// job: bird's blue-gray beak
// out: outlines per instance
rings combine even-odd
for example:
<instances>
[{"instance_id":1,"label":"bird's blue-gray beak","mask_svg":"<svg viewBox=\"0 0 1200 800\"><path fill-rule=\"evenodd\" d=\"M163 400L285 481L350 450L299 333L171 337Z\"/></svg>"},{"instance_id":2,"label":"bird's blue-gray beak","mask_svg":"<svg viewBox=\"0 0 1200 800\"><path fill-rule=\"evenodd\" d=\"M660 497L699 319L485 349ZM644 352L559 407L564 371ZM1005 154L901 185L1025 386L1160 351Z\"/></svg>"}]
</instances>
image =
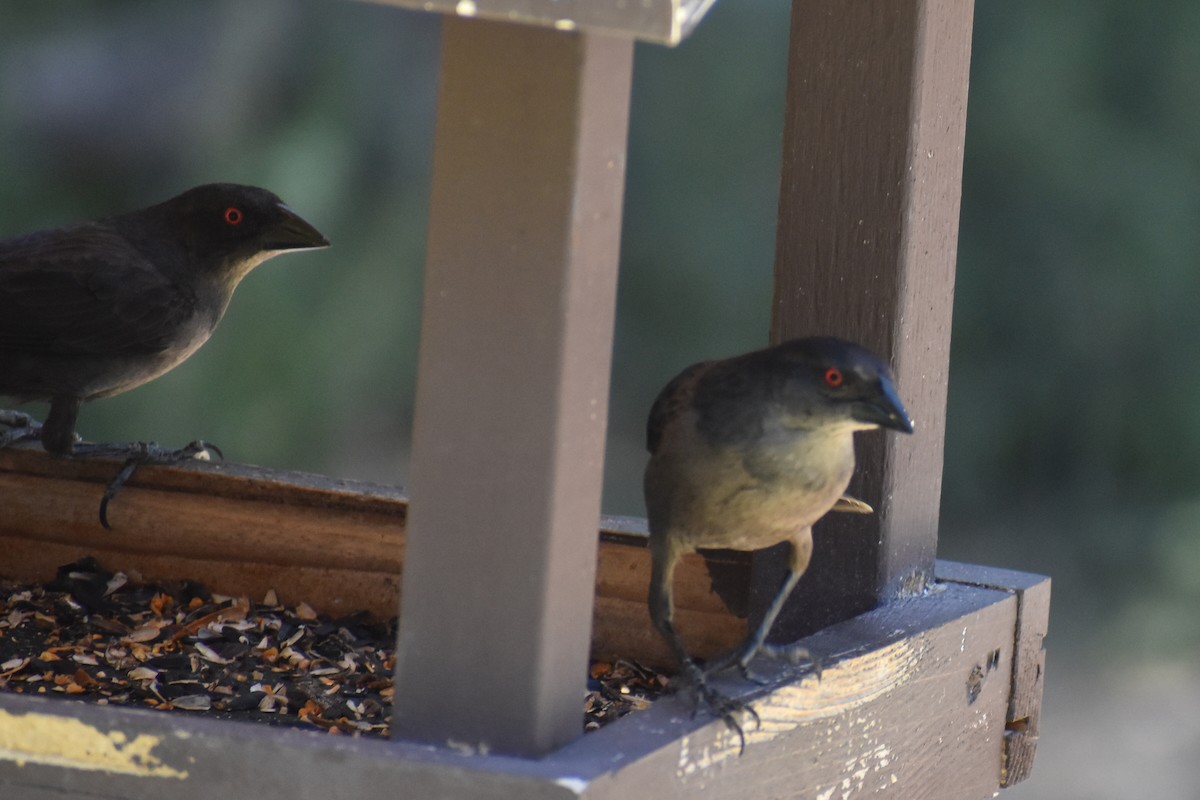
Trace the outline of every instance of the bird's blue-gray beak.
<instances>
[{"instance_id":1,"label":"bird's blue-gray beak","mask_svg":"<svg viewBox=\"0 0 1200 800\"><path fill-rule=\"evenodd\" d=\"M854 404L852 415L858 421L877 425L909 434L914 432L914 424L899 397L891 380L886 377L881 377L877 395L871 399L861 400Z\"/></svg>"},{"instance_id":2,"label":"bird's blue-gray beak","mask_svg":"<svg viewBox=\"0 0 1200 800\"><path fill-rule=\"evenodd\" d=\"M328 247L330 243L317 229L285 205L280 204L278 208L281 214L280 220L270 227L264 236L264 249L274 251L310 249Z\"/></svg>"}]
</instances>

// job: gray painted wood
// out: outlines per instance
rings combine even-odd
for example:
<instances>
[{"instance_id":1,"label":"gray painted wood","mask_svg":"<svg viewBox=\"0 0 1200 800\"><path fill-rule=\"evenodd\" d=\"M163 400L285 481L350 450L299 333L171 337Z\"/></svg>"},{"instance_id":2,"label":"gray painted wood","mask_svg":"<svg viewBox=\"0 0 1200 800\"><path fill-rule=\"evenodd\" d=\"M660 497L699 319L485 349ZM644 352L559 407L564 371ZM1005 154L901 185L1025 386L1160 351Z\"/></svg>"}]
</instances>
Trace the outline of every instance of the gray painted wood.
<instances>
[{"instance_id":1,"label":"gray painted wood","mask_svg":"<svg viewBox=\"0 0 1200 800\"><path fill-rule=\"evenodd\" d=\"M453 740L524 755L544 752L577 736L588 654L607 412L633 41L448 17L443 24L442 63L411 466L411 496L397 666L398 735L438 742Z\"/></svg>"},{"instance_id":2,"label":"gray painted wood","mask_svg":"<svg viewBox=\"0 0 1200 800\"><path fill-rule=\"evenodd\" d=\"M686 38L716 0L552 0L373 0L391 5L466 17L473 17L552 28L562 31L582 30L674 45Z\"/></svg>"},{"instance_id":3,"label":"gray painted wood","mask_svg":"<svg viewBox=\"0 0 1200 800\"><path fill-rule=\"evenodd\" d=\"M1012 687L1006 725L1002 785L1011 786L1026 779L1032 770L1039 733L1040 712L1043 694L1046 660L1044 640L1048 631L1051 582L1048 578L1008 570L940 562L938 576L985 588L1002 588L1013 592L1018 602L1016 642L1013 654Z\"/></svg>"},{"instance_id":4,"label":"gray painted wood","mask_svg":"<svg viewBox=\"0 0 1200 800\"><path fill-rule=\"evenodd\" d=\"M18 798L22 800L78 800L80 795L56 789L50 789L30 786L26 784L6 784L0 781L0 788L3 792L5 797Z\"/></svg>"},{"instance_id":5,"label":"gray painted wood","mask_svg":"<svg viewBox=\"0 0 1200 800\"><path fill-rule=\"evenodd\" d=\"M667 699L535 760L400 742L370 741L196 717L0 693L0 796L44 799L217 800L239 797L273 800L342 797L540 798L712 797L716 798L856 796L871 795L963 799L989 797L999 789L1017 632L1018 592L1040 591L1046 579L1009 572L1015 587L981 581L976 567L948 565L955 580L937 584L925 594L889 604L807 638L806 645L825 659L822 680L769 663L760 668L774 682L748 695L763 720L762 728L747 727L747 751L739 757L737 740L721 723L702 714L694 718L680 699Z\"/></svg>"}]
</instances>

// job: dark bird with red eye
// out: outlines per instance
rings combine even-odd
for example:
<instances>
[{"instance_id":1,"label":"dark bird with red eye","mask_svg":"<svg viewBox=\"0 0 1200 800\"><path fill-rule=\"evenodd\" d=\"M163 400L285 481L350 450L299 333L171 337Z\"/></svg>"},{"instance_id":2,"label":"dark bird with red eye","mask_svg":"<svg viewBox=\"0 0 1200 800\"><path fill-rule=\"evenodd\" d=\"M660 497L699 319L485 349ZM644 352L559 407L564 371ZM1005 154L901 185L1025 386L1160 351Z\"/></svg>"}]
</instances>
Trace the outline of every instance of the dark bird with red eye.
<instances>
[{"instance_id":1,"label":"dark bird with red eye","mask_svg":"<svg viewBox=\"0 0 1200 800\"><path fill-rule=\"evenodd\" d=\"M167 372L189 357L209 338L224 313L236 286L252 268L283 252L327 247L328 240L272 193L261 188L232 184L212 184L197 187L155 206L70 227L42 231L0 240L0 394L21 402L39 400L51 403L44 426L9 411L0 420L13 428L0 438L0 446L22 439L40 439L45 450L56 455L81 454L74 426L82 402L122 393Z\"/></svg>"},{"instance_id":2,"label":"dark bird with red eye","mask_svg":"<svg viewBox=\"0 0 1200 800\"><path fill-rule=\"evenodd\" d=\"M744 705L709 688L707 677L734 666L747 676L750 662L758 653L813 661L800 645L781 648L763 645L778 614L807 567L812 551L811 526L829 510L871 511L869 507L844 495L854 468L853 432L881 427L911 434L914 426L898 396L889 368L868 349L831 336L795 340L732 358L693 364L668 383L652 406L647 427L648 462L644 482L652 564L649 605L651 619L681 665L680 680L698 703L702 701L741 734L735 714ZM783 542L792 544L789 568L760 624L738 647L700 668L688 654L673 624L672 575L681 556L698 548L761 549Z\"/></svg>"}]
</instances>

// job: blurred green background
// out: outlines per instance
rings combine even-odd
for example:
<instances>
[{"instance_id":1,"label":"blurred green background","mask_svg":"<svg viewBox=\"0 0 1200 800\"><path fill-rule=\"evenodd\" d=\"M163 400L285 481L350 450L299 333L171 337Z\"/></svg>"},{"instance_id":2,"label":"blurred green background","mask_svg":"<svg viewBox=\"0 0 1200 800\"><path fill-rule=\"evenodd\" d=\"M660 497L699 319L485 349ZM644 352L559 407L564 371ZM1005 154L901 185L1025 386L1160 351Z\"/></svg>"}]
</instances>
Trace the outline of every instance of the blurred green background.
<instances>
[{"instance_id":1,"label":"blurred green background","mask_svg":"<svg viewBox=\"0 0 1200 800\"><path fill-rule=\"evenodd\" d=\"M1043 735L1033 779L1004 796L1069 798L1196 797L1200 768L1200 361L1195 330L1200 277L1200 3L1178 1L1069 3L979 0L976 11L946 448L941 556L1052 574L1055 590ZM228 179L271 187L331 238L333 249L274 260L244 282L214 339L184 366L140 390L84 408L79 427L89 439L218 442L230 459L395 484L406 481L440 26L432 15L330 0L77 0L50 4L0 0L0 236L149 205L197 183ZM785 0L722 0L687 43L675 50L639 45L635 72L605 511L639 514L643 416L661 383L690 362L763 344L768 322L789 6Z\"/></svg>"}]
</instances>

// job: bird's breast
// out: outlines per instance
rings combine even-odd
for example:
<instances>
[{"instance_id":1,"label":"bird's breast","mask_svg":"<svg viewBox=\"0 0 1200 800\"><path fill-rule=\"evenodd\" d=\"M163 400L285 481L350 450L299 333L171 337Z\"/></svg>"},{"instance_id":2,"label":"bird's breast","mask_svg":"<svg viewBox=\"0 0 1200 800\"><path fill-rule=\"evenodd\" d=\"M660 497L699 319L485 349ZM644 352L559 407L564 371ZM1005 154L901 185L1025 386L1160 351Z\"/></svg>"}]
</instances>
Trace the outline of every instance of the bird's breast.
<instances>
[{"instance_id":1,"label":"bird's breast","mask_svg":"<svg viewBox=\"0 0 1200 800\"><path fill-rule=\"evenodd\" d=\"M168 328L155 332L150 344L121 347L96 346L83 349L36 350L0 349L0 395L9 395L22 400L48 400L57 396L74 396L87 400L116 395L141 385L167 372L188 358L208 340L216 323L209 315L201 313L183 316Z\"/></svg>"},{"instance_id":2,"label":"bird's breast","mask_svg":"<svg viewBox=\"0 0 1200 800\"><path fill-rule=\"evenodd\" d=\"M105 369L99 370L96 381L82 393L84 397L91 399L119 394L137 387L166 373L186 360L193 354L210 338L216 323L201 313L185 321L170 333L165 346L160 351L133 355L117 356L106 359L109 363Z\"/></svg>"},{"instance_id":3,"label":"bird's breast","mask_svg":"<svg viewBox=\"0 0 1200 800\"><path fill-rule=\"evenodd\" d=\"M668 527L691 546L756 550L792 538L826 513L847 488L854 466L853 440L849 433L834 437L810 437L805 440L774 444L759 442L752 447L698 448L689 453L660 453L651 460L646 477L648 511L660 526Z\"/></svg>"}]
</instances>

